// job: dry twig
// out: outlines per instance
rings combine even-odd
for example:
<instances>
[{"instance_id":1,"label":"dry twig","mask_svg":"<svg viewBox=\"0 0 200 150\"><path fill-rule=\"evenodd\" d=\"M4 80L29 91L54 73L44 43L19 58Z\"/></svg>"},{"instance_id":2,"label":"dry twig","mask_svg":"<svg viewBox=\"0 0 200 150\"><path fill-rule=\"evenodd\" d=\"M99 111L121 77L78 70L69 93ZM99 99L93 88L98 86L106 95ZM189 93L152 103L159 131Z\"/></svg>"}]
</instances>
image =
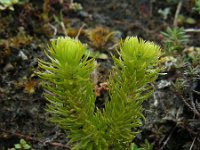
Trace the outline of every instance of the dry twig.
<instances>
[{"instance_id":1,"label":"dry twig","mask_svg":"<svg viewBox=\"0 0 200 150\"><path fill-rule=\"evenodd\" d=\"M192 150L194 144L196 140L196 137L195 137L191 145L189 150Z\"/></svg>"},{"instance_id":2,"label":"dry twig","mask_svg":"<svg viewBox=\"0 0 200 150\"><path fill-rule=\"evenodd\" d=\"M177 7L174 19L173 26L176 27L177 27L178 21L178 16L180 12L182 6L183 0L182 0L178 3Z\"/></svg>"},{"instance_id":3,"label":"dry twig","mask_svg":"<svg viewBox=\"0 0 200 150\"><path fill-rule=\"evenodd\" d=\"M48 22L49 27L51 27L54 31L53 36L55 37L57 33L57 28L53 25L49 23Z\"/></svg>"},{"instance_id":4,"label":"dry twig","mask_svg":"<svg viewBox=\"0 0 200 150\"><path fill-rule=\"evenodd\" d=\"M185 32L200 32L200 29L188 28L190 29L184 29Z\"/></svg>"},{"instance_id":5,"label":"dry twig","mask_svg":"<svg viewBox=\"0 0 200 150\"><path fill-rule=\"evenodd\" d=\"M173 127L172 131L170 133L167 138L163 143L162 148L161 146L160 150L163 150L166 145L170 139L176 128L176 127L177 126Z\"/></svg>"}]
</instances>

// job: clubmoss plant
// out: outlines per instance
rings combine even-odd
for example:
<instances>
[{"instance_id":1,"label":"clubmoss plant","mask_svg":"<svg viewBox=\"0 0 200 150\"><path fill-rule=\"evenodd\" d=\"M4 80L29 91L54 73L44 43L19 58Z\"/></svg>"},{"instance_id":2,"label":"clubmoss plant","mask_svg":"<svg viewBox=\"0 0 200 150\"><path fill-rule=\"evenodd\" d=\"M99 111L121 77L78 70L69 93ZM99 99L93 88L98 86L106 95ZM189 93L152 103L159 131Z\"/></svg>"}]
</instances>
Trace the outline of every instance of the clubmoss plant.
<instances>
[{"instance_id":1,"label":"clubmoss plant","mask_svg":"<svg viewBox=\"0 0 200 150\"><path fill-rule=\"evenodd\" d=\"M186 33L183 28L171 28L169 26L165 32L161 32L161 33L164 37L164 42L165 46L164 44L165 49L169 52L176 51L182 51L189 40L189 36Z\"/></svg>"},{"instance_id":2,"label":"clubmoss plant","mask_svg":"<svg viewBox=\"0 0 200 150\"><path fill-rule=\"evenodd\" d=\"M56 123L69 132L68 135L73 150L105 150L112 149L117 150L128 149L131 142L138 132L137 127L141 126L144 118L142 114L143 109L141 104L152 94L152 89L150 85L157 77L158 71L157 66L160 53L160 47L151 42L147 42L137 38L138 37L128 37L120 43L119 58L113 57L114 63L114 67L108 82L110 98L105 104L105 108L101 110L95 107L95 94L93 88L93 84L90 78L90 74L95 68L94 58L88 59L89 55L85 54L86 48L80 41L66 37L66 38L61 37L51 43L46 54L50 61L39 60L39 67L43 70L37 73L43 80L43 87L48 91L44 94L49 103L46 110L51 114L50 120L55 123Z\"/></svg>"}]
</instances>

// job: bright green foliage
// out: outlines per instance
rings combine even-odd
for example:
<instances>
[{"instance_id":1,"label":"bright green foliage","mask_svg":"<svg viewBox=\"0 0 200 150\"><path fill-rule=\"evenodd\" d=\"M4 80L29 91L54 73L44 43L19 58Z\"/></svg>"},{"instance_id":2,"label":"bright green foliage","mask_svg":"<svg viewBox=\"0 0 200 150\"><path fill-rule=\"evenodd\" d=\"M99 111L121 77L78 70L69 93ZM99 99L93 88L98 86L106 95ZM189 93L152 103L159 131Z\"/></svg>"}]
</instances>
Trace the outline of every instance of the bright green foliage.
<instances>
[{"instance_id":1,"label":"bright green foliage","mask_svg":"<svg viewBox=\"0 0 200 150\"><path fill-rule=\"evenodd\" d=\"M28 144L26 142L24 139L20 139L20 143L19 144L15 144L15 149L23 150L27 150L31 148L32 147Z\"/></svg>"},{"instance_id":2,"label":"bright green foliage","mask_svg":"<svg viewBox=\"0 0 200 150\"><path fill-rule=\"evenodd\" d=\"M131 143L131 145L130 150L146 150L143 148L138 148L138 147L135 143Z\"/></svg>"},{"instance_id":3,"label":"bright green foliage","mask_svg":"<svg viewBox=\"0 0 200 150\"><path fill-rule=\"evenodd\" d=\"M39 60L39 67L45 71L37 73L44 80L43 85L48 92L46 92L45 96L49 102L47 111L51 113L51 121L58 124L69 132L68 136L73 150L104 150L113 149L117 150L128 149L131 142L138 132L136 128L137 127L141 126L143 117L142 112L142 103L151 95L152 91L150 84L156 79L158 71L156 67L160 53L160 48L152 42L146 42L136 37L127 37L124 42L121 42L120 55L119 59L113 56L115 66L110 76L109 82L109 88L110 100L107 101L103 110L95 109L95 95L93 91L93 86L90 80L90 74L94 68L94 58L88 60L88 54L85 54L85 47L78 40L67 38L59 38L55 41L52 41L48 53L46 53L50 61L48 62Z\"/></svg>"},{"instance_id":4,"label":"bright green foliage","mask_svg":"<svg viewBox=\"0 0 200 150\"><path fill-rule=\"evenodd\" d=\"M130 150L153 150L153 146L154 145L150 144L146 139L145 142L143 146L142 147L138 147L135 143L131 143L130 148Z\"/></svg>"},{"instance_id":5,"label":"bright green foliage","mask_svg":"<svg viewBox=\"0 0 200 150\"><path fill-rule=\"evenodd\" d=\"M166 50L170 51L175 50L183 50L183 48L187 43L189 39L189 38L188 34L187 36L183 28L170 28L168 27L166 31L167 32L161 32L161 33L164 37L164 41Z\"/></svg>"},{"instance_id":6,"label":"bright green foliage","mask_svg":"<svg viewBox=\"0 0 200 150\"><path fill-rule=\"evenodd\" d=\"M200 14L200 0L195 0L195 5L194 9Z\"/></svg>"},{"instance_id":7,"label":"bright green foliage","mask_svg":"<svg viewBox=\"0 0 200 150\"><path fill-rule=\"evenodd\" d=\"M14 10L13 5L18 4L22 4L26 2L27 1L29 0L0 0L0 10L11 9L9 10Z\"/></svg>"}]
</instances>

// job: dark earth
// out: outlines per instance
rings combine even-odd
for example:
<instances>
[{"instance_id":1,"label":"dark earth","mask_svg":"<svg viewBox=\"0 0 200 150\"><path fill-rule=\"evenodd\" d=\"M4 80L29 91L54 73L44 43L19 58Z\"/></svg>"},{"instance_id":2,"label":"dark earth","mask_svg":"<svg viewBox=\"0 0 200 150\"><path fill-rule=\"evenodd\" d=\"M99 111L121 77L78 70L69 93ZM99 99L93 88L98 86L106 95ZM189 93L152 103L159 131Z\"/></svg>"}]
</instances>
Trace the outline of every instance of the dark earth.
<instances>
[{"instance_id":1,"label":"dark earth","mask_svg":"<svg viewBox=\"0 0 200 150\"><path fill-rule=\"evenodd\" d=\"M144 115L146 119L143 126L139 129L142 132L132 141L140 147L144 144L146 140L153 145L153 149L158 150L199 150L200 144L200 57L200 12L194 10L195 6L195 0L185 0L181 1L177 0L79 0L75 1L63 0L33 0L25 1L21 0L22 3L13 6L14 10L7 8L4 10L0 10L0 115L0 150L5 150L14 148L14 144L18 144L20 139L25 139L32 149L39 150L65 150L70 149L67 137L67 132L48 121L49 114L45 110L47 102L43 95L43 89L40 84L40 80L35 73L38 69L38 58L45 59L44 52L50 40L60 36L78 37L80 41L88 44L88 50L98 55L96 60L99 65L97 70L95 91L97 95L96 106L100 108L103 107L103 102L107 96L108 89L100 86L105 84L112 68L113 62L110 54L117 55L116 49L118 41L128 36L137 36L147 40L153 41L161 46L162 50L161 62L160 63L161 73L153 86L155 91L151 98L144 103ZM167 27L177 27L183 27L190 40L182 45L181 50L175 51L167 51L165 45L165 39L160 31L166 31ZM181 15L185 18L176 20L175 15L179 4L181 4L179 15ZM170 8L169 12L164 14L160 12L166 8ZM187 18L193 19L193 21L187 21ZM189 57L191 50L193 55ZM169 58L172 60L165 60Z\"/></svg>"}]
</instances>

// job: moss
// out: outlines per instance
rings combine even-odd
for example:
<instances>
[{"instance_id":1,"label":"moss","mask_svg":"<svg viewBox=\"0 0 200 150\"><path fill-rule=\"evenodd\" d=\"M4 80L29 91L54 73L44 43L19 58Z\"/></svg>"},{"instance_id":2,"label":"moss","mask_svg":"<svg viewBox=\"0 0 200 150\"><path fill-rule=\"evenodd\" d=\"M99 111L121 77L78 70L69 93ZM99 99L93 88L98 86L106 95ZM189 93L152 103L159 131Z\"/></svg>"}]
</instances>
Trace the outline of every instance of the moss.
<instances>
[{"instance_id":1,"label":"moss","mask_svg":"<svg viewBox=\"0 0 200 150\"><path fill-rule=\"evenodd\" d=\"M121 44L119 53L120 55L119 59L113 56L113 58L115 65L109 79L108 84L110 100L105 103L105 108L102 110L95 110L95 94L93 90L92 82L90 80L90 74L94 68L94 58L88 60L88 56L85 52L85 46L80 41L69 38L59 38L55 41L52 41L46 54L49 59L49 62L39 60L39 66L43 71L37 73L43 80L43 86L49 92L46 92L45 97L49 102L47 110L52 115L50 119L53 122L58 124L69 132L68 136L73 149L84 149L91 150L95 149L104 150L112 148L115 149L128 149L129 145L138 132L136 129L143 124L141 122L144 117L142 114L142 103L152 94L152 89L149 83L152 83L157 77L158 71L157 66L160 53L160 47L151 42L147 42L137 38L138 37L127 37Z\"/></svg>"}]
</instances>

